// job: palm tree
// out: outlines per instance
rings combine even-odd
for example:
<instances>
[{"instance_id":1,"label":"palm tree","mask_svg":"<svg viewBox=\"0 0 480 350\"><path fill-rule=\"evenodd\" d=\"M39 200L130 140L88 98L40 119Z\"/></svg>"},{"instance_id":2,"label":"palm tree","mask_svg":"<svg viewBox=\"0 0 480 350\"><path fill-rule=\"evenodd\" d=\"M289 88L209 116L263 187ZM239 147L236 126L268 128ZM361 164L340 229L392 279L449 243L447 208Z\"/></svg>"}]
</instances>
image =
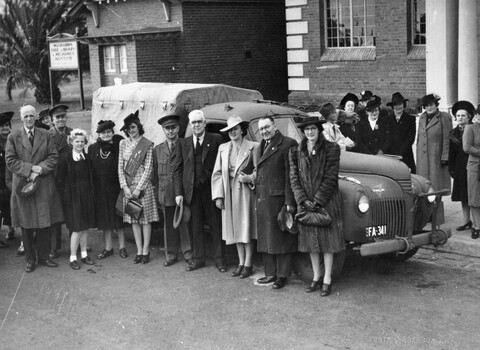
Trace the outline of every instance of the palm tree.
<instances>
[{"instance_id":1,"label":"palm tree","mask_svg":"<svg viewBox=\"0 0 480 350\"><path fill-rule=\"evenodd\" d=\"M83 18L79 16L67 17L66 14L74 0L38 0L34 1L20 0L5 0L4 14L0 15L0 76L7 79L7 94L11 100L11 90L16 87L27 87L34 88L34 93L37 103L50 104L50 92L47 35L51 36L73 30L77 27L85 27ZM73 72L70 71L52 71L53 99L54 103L59 103L61 96L58 86L60 82Z\"/></svg>"}]
</instances>

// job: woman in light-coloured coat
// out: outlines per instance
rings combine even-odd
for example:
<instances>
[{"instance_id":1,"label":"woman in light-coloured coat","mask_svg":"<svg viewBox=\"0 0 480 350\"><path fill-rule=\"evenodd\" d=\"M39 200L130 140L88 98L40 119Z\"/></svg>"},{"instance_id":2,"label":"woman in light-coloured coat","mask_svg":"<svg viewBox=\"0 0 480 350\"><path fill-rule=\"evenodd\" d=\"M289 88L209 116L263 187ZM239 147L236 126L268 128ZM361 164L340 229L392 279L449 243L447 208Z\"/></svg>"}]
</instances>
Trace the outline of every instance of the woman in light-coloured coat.
<instances>
[{"instance_id":1,"label":"woman in light-coloured coat","mask_svg":"<svg viewBox=\"0 0 480 350\"><path fill-rule=\"evenodd\" d=\"M426 110L420 117L418 126L417 145L417 174L425 177L430 180L436 190L451 189L451 180L448 168L449 146L449 134L453 127L452 122L452 117L447 113L438 111L438 107L440 98L437 94L430 94L422 97L422 105Z\"/></svg>"},{"instance_id":2,"label":"woman in light-coloured coat","mask_svg":"<svg viewBox=\"0 0 480 350\"><path fill-rule=\"evenodd\" d=\"M234 115L227 118L227 127L220 131L229 133L231 141L220 145L211 181L212 185L212 197L215 201L217 207L222 210L222 237L226 244L236 244L239 258L239 266L231 273L233 277L239 276L244 279L252 274L253 239L257 239L255 203L255 196L249 185L245 181L250 182L252 173L257 163L256 154L257 156L258 143L250 141L244 138L248 124L239 117Z\"/></svg>"}]
</instances>

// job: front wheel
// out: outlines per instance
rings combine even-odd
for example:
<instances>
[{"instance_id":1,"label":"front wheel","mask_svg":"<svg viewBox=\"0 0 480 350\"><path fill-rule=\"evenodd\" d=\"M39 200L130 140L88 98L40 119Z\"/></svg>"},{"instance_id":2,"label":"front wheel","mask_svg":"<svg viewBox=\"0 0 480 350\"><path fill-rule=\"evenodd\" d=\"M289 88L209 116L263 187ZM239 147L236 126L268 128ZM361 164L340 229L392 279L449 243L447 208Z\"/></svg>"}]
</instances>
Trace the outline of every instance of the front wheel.
<instances>
[{"instance_id":1,"label":"front wheel","mask_svg":"<svg viewBox=\"0 0 480 350\"><path fill-rule=\"evenodd\" d=\"M298 252L293 255L293 269L298 278L307 283L310 283L313 279L314 274L309 253L302 253ZM332 271L332 278L339 276L342 270L345 260L345 250L334 254L334 257ZM325 271L323 260L323 255L320 260L321 276L323 276Z\"/></svg>"}]
</instances>

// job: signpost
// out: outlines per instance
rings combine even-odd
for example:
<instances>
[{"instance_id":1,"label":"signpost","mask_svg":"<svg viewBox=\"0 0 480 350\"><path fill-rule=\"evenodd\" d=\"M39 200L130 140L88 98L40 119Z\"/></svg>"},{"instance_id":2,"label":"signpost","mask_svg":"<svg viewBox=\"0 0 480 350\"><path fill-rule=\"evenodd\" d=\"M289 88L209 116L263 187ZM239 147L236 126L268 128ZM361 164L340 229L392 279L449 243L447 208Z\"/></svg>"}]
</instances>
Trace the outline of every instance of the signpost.
<instances>
[{"instance_id":1,"label":"signpost","mask_svg":"<svg viewBox=\"0 0 480 350\"><path fill-rule=\"evenodd\" d=\"M80 88L80 96L81 110L85 109L83 86L83 82L82 71L79 58L79 48L77 39L73 36L69 34L60 34L48 39L49 43L49 60L50 64L49 71L50 88L51 98L51 105L54 106L53 95L52 70L77 70L78 72Z\"/></svg>"}]
</instances>

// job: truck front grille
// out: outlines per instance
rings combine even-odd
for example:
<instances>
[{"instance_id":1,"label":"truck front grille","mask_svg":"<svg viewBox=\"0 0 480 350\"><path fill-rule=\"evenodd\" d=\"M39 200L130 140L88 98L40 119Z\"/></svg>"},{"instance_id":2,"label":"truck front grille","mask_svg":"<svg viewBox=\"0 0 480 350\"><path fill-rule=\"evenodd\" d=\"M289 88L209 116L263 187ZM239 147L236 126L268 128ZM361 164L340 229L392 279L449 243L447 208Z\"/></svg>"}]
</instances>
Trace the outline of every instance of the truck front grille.
<instances>
[{"instance_id":1,"label":"truck front grille","mask_svg":"<svg viewBox=\"0 0 480 350\"><path fill-rule=\"evenodd\" d=\"M397 236L407 236L406 217L406 207L404 199L401 197L391 197L389 198L377 198L370 201L370 206L372 222L372 226L377 225L387 225L387 235L383 238L391 239Z\"/></svg>"}]
</instances>

